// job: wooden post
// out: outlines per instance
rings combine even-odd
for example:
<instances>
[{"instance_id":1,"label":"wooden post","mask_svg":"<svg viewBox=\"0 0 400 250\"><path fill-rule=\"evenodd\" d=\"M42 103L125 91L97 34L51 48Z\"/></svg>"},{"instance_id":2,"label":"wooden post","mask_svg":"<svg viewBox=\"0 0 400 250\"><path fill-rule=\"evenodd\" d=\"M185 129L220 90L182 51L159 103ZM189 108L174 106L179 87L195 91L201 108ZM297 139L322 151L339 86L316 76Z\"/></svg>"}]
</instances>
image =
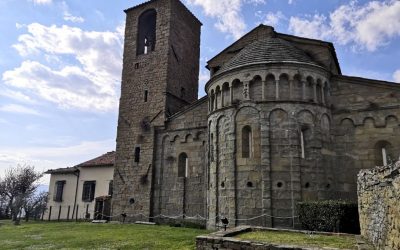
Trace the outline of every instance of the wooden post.
<instances>
[{"instance_id":1,"label":"wooden post","mask_svg":"<svg viewBox=\"0 0 400 250\"><path fill-rule=\"evenodd\" d=\"M67 221L69 221L70 209L70 205L68 206L67 217Z\"/></svg>"},{"instance_id":2,"label":"wooden post","mask_svg":"<svg viewBox=\"0 0 400 250\"><path fill-rule=\"evenodd\" d=\"M51 217L52 207L51 205L49 209L48 221L50 221Z\"/></svg>"},{"instance_id":3,"label":"wooden post","mask_svg":"<svg viewBox=\"0 0 400 250\"><path fill-rule=\"evenodd\" d=\"M79 206L77 203L76 207L76 211L75 213L76 223L78 220L78 212Z\"/></svg>"},{"instance_id":4,"label":"wooden post","mask_svg":"<svg viewBox=\"0 0 400 250\"><path fill-rule=\"evenodd\" d=\"M60 221L60 217L62 208L61 204L59 207L58 218L57 220Z\"/></svg>"}]
</instances>

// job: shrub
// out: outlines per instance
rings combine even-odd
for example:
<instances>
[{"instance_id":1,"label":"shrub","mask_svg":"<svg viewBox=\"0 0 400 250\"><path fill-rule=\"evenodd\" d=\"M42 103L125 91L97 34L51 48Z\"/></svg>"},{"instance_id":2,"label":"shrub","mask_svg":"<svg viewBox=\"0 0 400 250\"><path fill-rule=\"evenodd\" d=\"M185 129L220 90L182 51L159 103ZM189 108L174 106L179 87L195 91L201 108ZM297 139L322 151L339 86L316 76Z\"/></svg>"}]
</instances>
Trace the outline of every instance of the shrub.
<instances>
[{"instance_id":1,"label":"shrub","mask_svg":"<svg viewBox=\"0 0 400 250\"><path fill-rule=\"evenodd\" d=\"M328 201L323 201L301 202L297 204L299 219L303 229L314 231L337 232L358 234L360 233L358 209L357 203L337 200L326 200Z\"/></svg>"}]
</instances>

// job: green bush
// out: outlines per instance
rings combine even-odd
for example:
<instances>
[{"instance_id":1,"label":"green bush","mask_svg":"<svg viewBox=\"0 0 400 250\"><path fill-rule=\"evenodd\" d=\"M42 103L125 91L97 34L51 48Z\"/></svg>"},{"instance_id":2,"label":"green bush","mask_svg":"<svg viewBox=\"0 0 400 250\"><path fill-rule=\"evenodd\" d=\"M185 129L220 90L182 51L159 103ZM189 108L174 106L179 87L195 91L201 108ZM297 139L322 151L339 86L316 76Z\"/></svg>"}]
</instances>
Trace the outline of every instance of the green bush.
<instances>
[{"instance_id":1,"label":"green bush","mask_svg":"<svg viewBox=\"0 0 400 250\"><path fill-rule=\"evenodd\" d=\"M299 219L303 229L314 231L337 232L357 234L360 233L358 209L357 203L337 200L326 200L328 201L323 201L301 202L297 204Z\"/></svg>"}]
</instances>

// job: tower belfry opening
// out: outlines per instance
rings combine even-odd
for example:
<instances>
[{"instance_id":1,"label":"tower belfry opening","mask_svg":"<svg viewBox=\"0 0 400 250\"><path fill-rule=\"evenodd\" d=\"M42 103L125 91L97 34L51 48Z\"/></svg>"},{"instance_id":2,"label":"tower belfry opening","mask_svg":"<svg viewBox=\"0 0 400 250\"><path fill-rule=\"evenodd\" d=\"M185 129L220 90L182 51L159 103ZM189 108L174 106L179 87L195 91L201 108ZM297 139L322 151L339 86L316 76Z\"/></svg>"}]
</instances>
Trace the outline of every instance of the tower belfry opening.
<instances>
[{"instance_id":1,"label":"tower belfry opening","mask_svg":"<svg viewBox=\"0 0 400 250\"><path fill-rule=\"evenodd\" d=\"M139 19L138 32L138 38L137 55L147 54L151 51L154 51L155 47L156 39L156 26L157 14L155 10L153 9L149 9L140 15Z\"/></svg>"}]
</instances>

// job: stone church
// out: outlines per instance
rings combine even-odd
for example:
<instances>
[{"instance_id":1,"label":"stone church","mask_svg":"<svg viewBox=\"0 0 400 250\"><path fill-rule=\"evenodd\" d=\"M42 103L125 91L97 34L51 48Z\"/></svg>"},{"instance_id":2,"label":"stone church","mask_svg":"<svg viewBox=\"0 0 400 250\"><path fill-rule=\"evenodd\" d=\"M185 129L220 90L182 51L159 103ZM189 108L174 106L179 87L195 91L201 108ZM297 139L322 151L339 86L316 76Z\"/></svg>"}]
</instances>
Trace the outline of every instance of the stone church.
<instances>
[{"instance_id":1,"label":"stone church","mask_svg":"<svg viewBox=\"0 0 400 250\"><path fill-rule=\"evenodd\" d=\"M332 199L357 200L356 174L362 169L386 164L398 157L400 144L400 86L396 83L342 75L333 43L278 33L271 26L259 25L207 62L211 77L205 87L207 95L198 100L198 84L201 22L178 0L151 0L127 10L120 105L119 110L112 210L116 220L126 215L126 221L147 220L161 222L172 219L189 220L211 228L220 227L222 218L227 218L230 226L245 224L273 227L292 227L298 225L296 203L302 201Z\"/></svg>"}]
</instances>

